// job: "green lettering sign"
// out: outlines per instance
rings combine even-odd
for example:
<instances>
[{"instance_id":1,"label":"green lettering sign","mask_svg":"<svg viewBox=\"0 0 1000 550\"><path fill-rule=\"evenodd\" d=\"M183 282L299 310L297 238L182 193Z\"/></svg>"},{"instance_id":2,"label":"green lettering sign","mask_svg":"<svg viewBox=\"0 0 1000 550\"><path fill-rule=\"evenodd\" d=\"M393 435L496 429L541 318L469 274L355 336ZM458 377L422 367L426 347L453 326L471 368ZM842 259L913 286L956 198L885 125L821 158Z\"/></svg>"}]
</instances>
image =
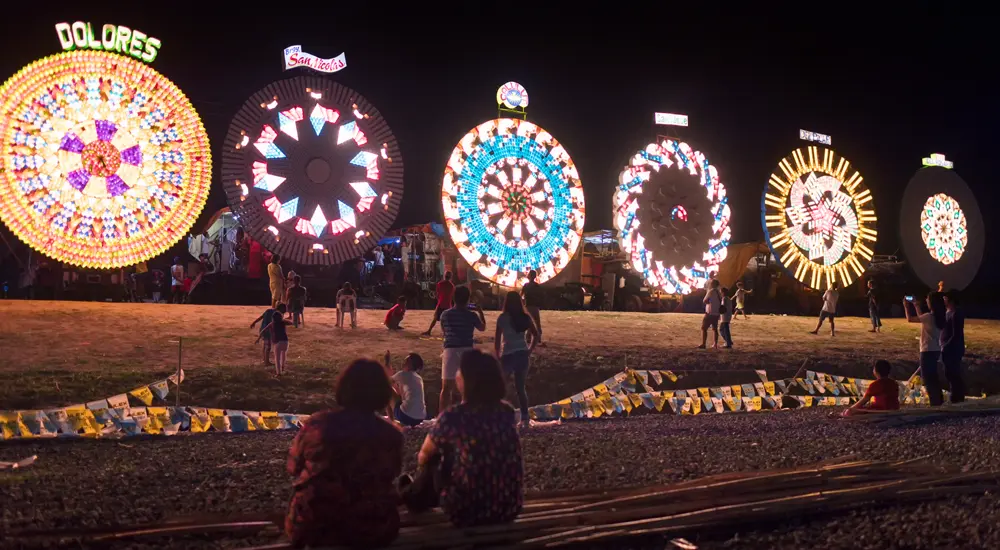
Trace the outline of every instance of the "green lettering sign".
<instances>
[{"instance_id":1,"label":"green lettering sign","mask_svg":"<svg viewBox=\"0 0 1000 550\"><path fill-rule=\"evenodd\" d=\"M71 23L56 23L55 28L63 50L70 51L77 49L87 49L120 53L148 63L153 62L157 56L161 41L138 30L134 30L120 25L106 24L96 33L91 23L79 21Z\"/></svg>"}]
</instances>

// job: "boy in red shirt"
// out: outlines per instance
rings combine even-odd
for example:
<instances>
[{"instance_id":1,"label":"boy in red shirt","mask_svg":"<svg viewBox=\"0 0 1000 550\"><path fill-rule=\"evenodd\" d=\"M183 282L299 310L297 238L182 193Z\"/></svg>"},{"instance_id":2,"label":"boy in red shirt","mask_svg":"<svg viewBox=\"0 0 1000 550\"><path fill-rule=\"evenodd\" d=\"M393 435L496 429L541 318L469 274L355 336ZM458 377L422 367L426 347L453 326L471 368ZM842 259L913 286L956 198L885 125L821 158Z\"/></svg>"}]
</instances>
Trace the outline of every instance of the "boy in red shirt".
<instances>
[{"instance_id":1,"label":"boy in red shirt","mask_svg":"<svg viewBox=\"0 0 1000 550\"><path fill-rule=\"evenodd\" d=\"M900 409L899 398L899 383L890 377L891 366L887 360L879 360L875 363L873 371L877 378L868 388L861 400L845 411L845 416L865 413L875 411L885 411L896 410Z\"/></svg>"},{"instance_id":2,"label":"boy in red shirt","mask_svg":"<svg viewBox=\"0 0 1000 550\"><path fill-rule=\"evenodd\" d=\"M436 324L440 319L442 313L452 307L455 287L452 281L452 273L449 271L444 274L444 279L436 284L436 290L437 302L432 321L429 328L422 334L425 336L430 336L433 329Z\"/></svg>"},{"instance_id":3,"label":"boy in red shirt","mask_svg":"<svg viewBox=\"0 0 1000 550\"><path fill-rule=\"evenodd\" d=\"M406 297L402 295L398 297L397 302L386 314L384 322L385 326L390 330L401 330L402 328L400 324L405 314L406 308Z\"/></svg>"}]
</instances>

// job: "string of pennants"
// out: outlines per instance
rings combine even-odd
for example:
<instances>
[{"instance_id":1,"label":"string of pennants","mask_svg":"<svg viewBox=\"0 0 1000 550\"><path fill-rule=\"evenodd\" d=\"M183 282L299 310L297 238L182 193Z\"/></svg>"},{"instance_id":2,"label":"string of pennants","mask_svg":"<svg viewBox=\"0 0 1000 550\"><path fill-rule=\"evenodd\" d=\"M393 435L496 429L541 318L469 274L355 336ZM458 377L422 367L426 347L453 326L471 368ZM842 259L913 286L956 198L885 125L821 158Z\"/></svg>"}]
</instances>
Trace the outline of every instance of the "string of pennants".
<instances>
[{"instance_id":1,"label":"string of pennants","mask_svg":"<svg viewBox=\"0 0 1000 550\"><path fill-rule=\"evenodd\" d=\"M172 385L177 386L185 377L181 370L167 378L135 389L125 393L94 401L60 408L38 410L0 411L0 440L55 437L120 437L147 434L174 435L180 432L200 433L207 432L240 432L266 430L298 429L309 416L265 411L251 411L188 406L153 406L156 399L164 403ZM142 404L133 407L133 402Z\"/></svg>"},{"instance_id":2,"label":"string of pennants","mask_svg":"<svg viewBox=\"0 0 1000 550\"><path fill-rule=\"evenodd\" d=\"M675 384L682 376L668 370L626 370L601 383L556 403L532 407L529 411L532 420L547 421L562 419L595 418L629 413L640 408L661 413L668 407L673 414L688 415L707 413L751 412L821 406L847 406L859 401L874 380L841 376L806 370L804 376L770 381L765 370L754 370L761 381L753 383L655 391L652 386L661 386L666 379ZM928 403L927 395L917 375L904 382L900 382L900 403Z\"/></svg>"}]
</instances>

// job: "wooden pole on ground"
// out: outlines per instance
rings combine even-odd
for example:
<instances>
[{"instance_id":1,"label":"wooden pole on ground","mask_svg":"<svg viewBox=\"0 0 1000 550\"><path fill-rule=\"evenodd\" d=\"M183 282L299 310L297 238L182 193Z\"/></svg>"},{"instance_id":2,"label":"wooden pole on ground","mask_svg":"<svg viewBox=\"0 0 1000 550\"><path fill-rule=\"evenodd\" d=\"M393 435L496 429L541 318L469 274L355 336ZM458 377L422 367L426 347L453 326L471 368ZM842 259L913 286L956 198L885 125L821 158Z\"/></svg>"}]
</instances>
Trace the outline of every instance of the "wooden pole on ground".
<instances>
[{"instance_id":1,"label":"wooden pole on ground","mask_svg":"<svg viewBox=\"0 0 1000 550\"><path fill-rule=\"evenodd\" d=\"M177 385L175 399L175 406L179 407L180 394L182 378L182 337L178 336L178 358L176 376Z\"/></svg>"}]
</instances>

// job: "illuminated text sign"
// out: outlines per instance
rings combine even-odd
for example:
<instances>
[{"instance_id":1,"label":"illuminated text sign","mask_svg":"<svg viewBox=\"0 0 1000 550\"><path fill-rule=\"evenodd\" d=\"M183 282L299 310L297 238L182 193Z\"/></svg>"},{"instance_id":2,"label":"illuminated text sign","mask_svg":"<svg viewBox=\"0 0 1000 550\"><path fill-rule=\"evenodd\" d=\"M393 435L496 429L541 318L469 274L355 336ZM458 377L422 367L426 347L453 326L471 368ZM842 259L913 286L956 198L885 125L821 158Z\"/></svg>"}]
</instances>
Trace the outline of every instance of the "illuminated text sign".
<instances>
[{"instance_id":1,"label":"illuminated text sign","mask_svg":"<svg viewBox=\"0 0 1000 550\"><path fill-rule=\"evenodd\" d=\"M161 41L138 30L134 30L122 25L105 24L101 28L99 34L95 33L93 25L88 22L77 21L72 23L57 23L55 27L63 50L86 49L115 52L130 56L148 63L154 61L161 46Z\"/></svg>"},{"instance_id":2,"label":"illuminated text sign","mask_svg":"<svg viewBox=\"0 0 1000 550\"><path fill-rule=\"evenodd\" d=\"M313 70L326 73L331 73L339 71L346 67L346 57L344 52L335 57L324 59L308 53L303 52L301 45L295 45L284 49L284 69L286 70L298 67L306 67Z\"/></svg>"},{"instance_id":3,"label":"illuminated text sign","mask_svg":"<svg viewBox=\"0 0 1000 550\"><path fill-rule=\"evenodd\" d=\"M509 109L514 109L518 108L523 109L527 107L529 103L529 97L527 91L523 86L516 82L511 81L504 84L498 88L496 99L498 105L503 105Z\"/></svg>"},{"instance_id":4,"label":"illuminated text sign","mask_svg":"<svg viewBox=\"0 0 1000 550\"><path fill-rule=\"evenodd\" d=\"M948 169L953 169L953 162L946 160L945 155L936 153L930 155L930 157L921 159L924 166L936 166Z\"/></svg>"},{"instance_id":5,"label":"illuminated text sign","mask_svg":"<svg viewBox=\"0 0 1000 550\"><path fill-rule=\"evenodd\" d=\"M658 125L667 125L688 127L688 115L668 113L658 113L654 113L654 122Z\"/></svg>"},{"instance_id":6,"label":"illuminated text sign","mask_svg":"<svg viewBox=\"0 0 1000 550\"><path fill-rule=\"evenodd\" d=\"M805 130L800 129L800 133L799 135L801 140L816 142L826 145L831 145L832 141L830 136Z\"/></svg>"}]
</instances>

